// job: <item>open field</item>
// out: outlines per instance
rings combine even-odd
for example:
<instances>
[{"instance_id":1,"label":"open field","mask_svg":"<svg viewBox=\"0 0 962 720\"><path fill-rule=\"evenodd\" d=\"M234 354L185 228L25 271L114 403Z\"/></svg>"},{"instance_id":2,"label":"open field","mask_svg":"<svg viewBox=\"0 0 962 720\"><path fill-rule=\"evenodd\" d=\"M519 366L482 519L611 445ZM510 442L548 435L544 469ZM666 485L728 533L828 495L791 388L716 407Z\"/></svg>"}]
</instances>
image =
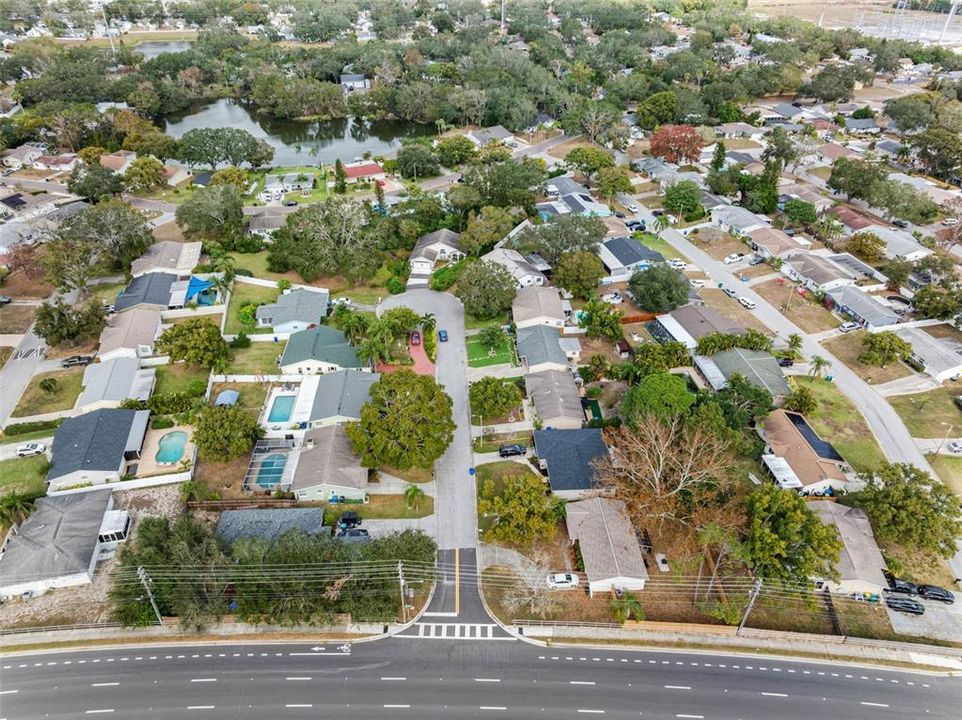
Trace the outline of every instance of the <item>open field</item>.
<instances>
[{"instance_id":1,"label":"open field","mask_svg":"<svg viewBox=\"0 0 962 720\"><path fill-rule=\"evenodd\" d=\"M254 342L249 348L233 350L233 358L226 370L227 374L247 375L272 374L278 374L277 360L284 350L287 342Z\"/></svg>"},{"instance_id":2,"label":"open field","mask_svg":"<svg viewBox=\"0 0 962 720\"><path fill-rule=\"evenodd\" d=\"M37 306L33 305L9 304L0 308L0 334L21 334L25 333L32 323L37 312Z\"/></svg>"},{"instance_id":3,"label":"open field","mask_svg":"<svg viewBox=\"0 0 962 720\"><path fill-rule=\"evenodd\" d=\"M74 406L81 391L84 369L79 367L69 369L44 373L33 376L12 414L13 417L24 417L58 411L69 410ZM56 386L53 392L47 392L41 389L41 383L48 378L55 380Z\"/></svg>"},{"instance_id":4,"label":"open field","mask_svg":"<svg viewBox=\"0 0 962 720\"><path fill-rule=\"evenodd\" d=\"M555 146L548 150L548 154L554 157L562 160L573 150L580 147L598 147L586 139L578 139L576 140L570 140Z\"/></svg>"},{"instance_id":5,"label":"open field","mask_svg":"<svg viewBox=\"0 0 962 720\"><path fill-rule=\"evenodd\" d=\"M896 361L884 367L875 367L859 362L858 357L863 349L863 341L868 332L860 330L838 336L827 340L822 343L825 348L843 362L865 381L874 384L880 384L911 375L913 371L902 362Z\"/></svg>"},{"instance_id":6,"label":"open field","mask_svg":"<svg viewBox=\"0 0 962 720\"><path fill-rule=\"evenodd\" d=\"M796 291L798 286L784 279L780 284L776 279L753 285L752 289L781 311L783 315L796 324L802 330L807 333L816 333L835 328L840 324L830 312L811 298L809 293L800 297ZM756 268L766 268L767 272L771 272L771 268L763 263Z\"/></svg>"},{"instance_id":7,"label":"open field","mask_svg":"<svg viewBox=\"0 0 962 720\"><path fill-rule=\"evenodd\" d=\"M864 418L853 403L831 383L823 379L816 379L805 377L794 377L793 382L810 388L818 403L816 411L806 416L811 425L822 438L832 443L845 460L857 471L865 471L877 468L885 461L885 457Z\"/></svg>"},{"instance_id":8,"label":"open field","mask_svg":"<svg viewBox=\"0 0 962 720\"><path fill-rule=\"evenodd\" d=\"M943 386L942 388L923 393L890 397L889 402L902 419L912 436L922 438L941 438L946 436L955 437L962 435L962 413L952 400L959 392L958 388Z\"/></svg>"},{"instance_id":9,"label":"open field","mask_svg":"<svg viewBox=\"0 0 962 720\"><path fill-rule=\"evenodd\" d=\"M959 498L962 504L962 457L956 456L929 454L927 459L935 472L941 480L947 484Z\"/></svg>"},{"instance_id":10,"label":"open field","mask_svg":"<svg viewBox=\"0 0 962 720\"><path fill-rule=\"evenodd\" d=\"M256 332L270 332L270 328L259 329L254 325L247 325L241 320L240 313L241 307L248 302L258 305L274 302L281 292L275 287L264 287L241 282L235 282L230 297L230 303L227 309L228 316L224 331L224 335L235 335L243 331L249 334Z\"/></svg>"},{"instance_id":11,"label":"open field","mask_svg":"<svg viewBox=\"0 0 962 720\"><path fill-rule=\"evenodd\" d=\"M725 317L737 322L747 328L753 328L769 336L773 335L771 330L749 310L741 305L734 299L727 296L718 288L704 288L698 291L707 306L715 310Z\"/></svg>"},{"instance_id":12,"label":"open field","mask_svg":"<svg viewBox=\"0 0 962 720\"><path fill-rule=\"evenodd\" d=\"M155 394L179 393L186 392L192 382L201 382L206 386L209 375L208 369L189 366L184 363L176 363L156 367L156 381Z\"/></svg>"},{"instance_id":13,"label":"open field","mask_svg":"<svg viewBox=\"0 0 962 720\"><path fill-rule=\"evenodd\" d=\"M49 463L47 457L41 455L32 457L0 461L0 496L14 493L24 495L37 496L45 494L46 488L45 478Z\"/></svg>"}]
</instances>

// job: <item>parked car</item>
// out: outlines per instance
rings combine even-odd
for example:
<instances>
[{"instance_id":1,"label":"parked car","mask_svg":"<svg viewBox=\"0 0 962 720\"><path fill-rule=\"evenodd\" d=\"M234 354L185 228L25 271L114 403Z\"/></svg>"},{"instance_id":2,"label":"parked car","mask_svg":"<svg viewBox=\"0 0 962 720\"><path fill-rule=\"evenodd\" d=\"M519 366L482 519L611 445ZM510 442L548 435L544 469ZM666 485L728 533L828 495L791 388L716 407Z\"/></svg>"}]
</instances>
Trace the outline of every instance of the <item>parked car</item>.
<instances>
[{"instance_id":1,"label":"parked car","mask_svg":"<svg viewBox=\"0 0 962 720\"><path fill-rule=\"evenodd\" d=\"M622 304L623 299L620 293L616 292L612 292L614 293L609 293L602 296L602 300L607 303L614 305Z\"/></svg>"},{"instance_id":2,"label":"parked car","mask_svg":"<svg viewBox=\"0 0 962 720\"><path fill-rule=\"evenodd\" d=\"M61 361L61 366L65 368L88 365L92 363L95 357L88 355L76 355L66 358Z\"/></svg>"},{"instance_id":3,"label":"parked car","mask_svg":"<svg viewBox=\"0 0 962 720\"><path fill-rule=\"evenodd\" d=\"M948 590L938 586L924 584L918 586L918 593L921 598L932 600L936 600L948 604L954 604L954 594Z\"/></svg>"},{"instance_id":4,"label":"parked car","mask_svg":"<svg viewBox=\"0 0 962 720\"><path fill-rule=\"evenodd\" d=\"M8 296L0 296L0 305L4 305L8 304L12 302L12 298Z\"/></svg>"},{"instance_id":5,"label":"parked car","mask_svg":"<svg viewBox=\"0 0 962 720\"><path fill-rule=\"evenodd\" d=\"M635 204L629 203L625 205L625 206L627 210L634 214L636 214L639 212L639 208Z\"/></svg>"},{"instance_id":6,"label":"parked car","mask_svg":"<svg viewBox=\"0 0 962 720\"><path fill-rule=\"evenodd\" d=\"M31 442L29 443L22 444L17 447L16 452L18 457L28 457L43 454L47 447L42 443Z\"/></svg>"},{"instance_id":7,"label":"parked car","mask_svg":"<svg viewBox=\"0 0 962 720\"><path fill-rule=\"evenodd\" d=\"M522 444L502 444L499 448L499 456L503 458L515 456L522 456L526 454L527 450L526 446Z\"/></svg>"},{"instance_id":8,"label":"parked car","mask_svg":"<svg viewBox=\"0 0 962 720\"><path fill-rule=\"evenodd\" d=\"M696 289L705 287L705 281L697 279L690 279L689 282L691 287Z\"/></svg>"},{"instance_id":9,"label":"parked car","mask_svg":"<svg viewBox=\"0 0 962 720\"><path fill-rule=\"evenodd\" d=\"M615 218L621 219L625 219L625 214L620 212L614 212L613 214Z\"/></svg>"},{"instance_id":10,"label":"parked car","mask_svg":"<svg viewBox=\"0 0 962 720\"><path fill-rule=\"evenodd\" d=\"M909 223L907 221L900 219L895 219L891 222L896 227L904 229L909 227Z\"/></svg>"},{"instance_id":11,"label":"parked car","mask_svg":"<svg viewBox=\"0 0 962 720\"><path fill-rule=\"evenodd\" d=\"M330 300L330 305L335 306L346 306L351 304L351 299L348 297L338 297Z\"/></svg>"},{"instance_id":12,"label":"parked car","mask_svg":"<svg viewBox=\"0 0 962 720\"><path fill-rule=\"evenodd\" d=\"M956 453L962 453L962 442L958 441L952 441L947 444L946 447L949 452Z\"/></svg>"},{"instance_id":13,"label":"parked car","mask_svg":"<svg viewBox=\"0 0 962 720\"><path fill-rule=\"evenodd\" d=\"M887 578L889 585L888 591L893 593L897 593L914 596L919 594L919 588L915 583L889 575Z\"/></svg>"},{"instance_id":14,"label":"parked car","mask_svg":"<svg viewBox=\"0 0 962 720\"><path fill-rule=\"evenodd\" d=\"M847 333L859 329L860 325L856 322L848 321L849 322L842 323L839 327L839 331L843 333Z\"/></svg>"},{"instance_id":15,"label":"parked car","mask_svg":"<svg viewBox=\"0 0 962 720\"><path fill-rule=\"evenodd\" d=\"M651 210L651 214L655 217L659 217L664 215L664 211L663 211L659 209ZM638 211L633 211L636 212Z\"/></svg>"},{"instance_id":16,"label":"parked car","mask_svg":"<svg viewBox=\"0 0 962 720\"><path fill-rule=\"evenodd\" d=\"M736 263L740 261L745 257L745 253L733 253L724 258L723 263L728 265Z\"/></svg>"},{"instance_id":17,"label":"parked car","mask_svg":"<svg viewBox=\"0 0 962 720\"><path fill-rule=\"evenodd\" d=\"M105 308L105 313L108 315L116 314L117 311L115 305L111 304L106 304L104 310Z\"/></svg>"},{"instance_id":18,"label":"parked car","mask_svg":"<svg viewBox=\"0 0 962 720\"><path fill-rule=\"evenodd\" d=\"M634 220L629 220L625 222L626 228L633 231L639 229L643 229L643 225L640 221Z\"/></svg>"},{"instance_id":19,"label":"parked car","mask_svg":"<svg viewBox=\"0 0 962 720\"><path fill-rule=\"evenodd\" d=\"M369 532L367 529L357 528L344 529L336 535L337 538L349 542L365 542L370 540Z\"/></svg>"},{"instance_id":20,"label":"parked car","mask_svg":"<svg viewBox=\"0 0 962 720\"><path fill-rule=\"evenodd\" d=\"M794 361L792 358L785 357L779 358L777 362L780 367L791 367L794 365Z\"/></svg>"},{"instance_id":21,"label":"parked car","mask_svg":"<svg viewBox=\"0 0 962 720\"><path fill-rule=\"evenodd\" d=\"M959 222L958 218L950 217L942 220L942 226L952 227L957 226Z\"/></svg>"},{"instance_id":22,"label":"parked car","mask_svg":"<svg viewBox=\"0 0 962 720\"><path fill-rule=\"evenodd\" d=\"M571 573L555 573L547 576L546 581L548 588L557 590L566 589L576 589L580 584L580 577Z\"/></svg>"},{"instance_id":23,"label":"parked car","mask_svg":"<svg viewBox=\"0 0 962 720\"><path fill-rule=\"evenodd\" d=\"M289 200L285 202L282 204L286 207L294 207L298 206L298 201L294 200Z\"/></svg>"},{"instance_id":24,"label":"parked car","mask_svg":"<svg viewBox=\"0 0 962 720\"><path fill-rule=\"evenodd\" d=\"M339 518L337 522L337 528L340 530L355 528L362 524L362 520L355 511L345 511Z\"/></svg>"},{"instance_id":25,"label":"parked car","mask_svg":"<svg viewBox=\"0 0 962 720\"><path fill-rule=\"evenodd\" d=\"M750 299L746 297L739 297L738 301L741 305L747 309L752 310L756 308L756 304Z\"/></svg>"},{"instance_id":26,"label":"parked car","mask_svg":"<svg viewBox=\"0 0 962 720\"><path fill-rule=\"evenodd\" d=\"M411 340L410 342L412 346L417 346L421 344L421 337L419 331L415 331L411 333Z\"/></svg>"},{"instance_id":27,"label":"parked car","mask_svg":"<svg viewBox=\"0 0 962 720\"><path fill-rule=\"evenodd\" d=\"M761 264L765 262L765 258L757 254L752 256L748 262L749 266L756 266Z\"/></svg>"},{"instance_id":28,"label":"parked car","mask_svg":"<svg viewBox=\"0 0 962 720\"><path fill-rule=\"evenodd\" d=\"M925 607L919 602L909 597L889 596L885 598L886 605L891 609L899 612L903 612L916 615L923 615L925 611Z\"/></svg>"},{"instance_id":29,"label":"parked car","mask_svg":"<svg viewBox=\"0 0 962 720\"><path fill-rule=\"evenodd\" d=\"M666 264L672 268L678 270L683 270L687 268L687 263L680 259L676 258L672 258L668 260L667 259Z\"/></svg>"},{"instance_id":30,"label":"parked car","mask_svg":"<svg viewBox=\"0 0 962 720\"><path fill-rule=\"evenodd\" d=\"M731 298L736 298L738 293L734 290L730 288L723 288L723 291L725 295Z\"/></svg>"},{"instance_id":31,"label":"parked car","mask_svg":"<svg viewBox=\"0 0 962 720\"><path fill-rule=\"evenodd\" d=\"M438 337L440 342L447 342L448 340L448 334L446 330L443 329L438 331Z\"/></svg>"}]
</instances>

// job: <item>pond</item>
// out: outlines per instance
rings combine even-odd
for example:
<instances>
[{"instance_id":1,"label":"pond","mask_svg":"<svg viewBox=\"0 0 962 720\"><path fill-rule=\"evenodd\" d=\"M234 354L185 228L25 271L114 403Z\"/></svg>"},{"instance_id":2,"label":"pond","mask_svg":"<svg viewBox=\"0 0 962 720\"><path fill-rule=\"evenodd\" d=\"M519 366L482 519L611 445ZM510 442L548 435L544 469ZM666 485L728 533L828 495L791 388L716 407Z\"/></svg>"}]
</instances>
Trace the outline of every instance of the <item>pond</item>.
<instances>
[{"instance_id":1,"label":"pond","mask_svg":"<svg viewBox=\"0 0 962 720\"><path fill-rule=\"evenodd\" d=\"M182 52L190 49L193 45L193 41L179 40L167 40L163 41L147 41L137 44L134 48L135 51L143 55L145 59L152 59L162 54Z\"/></svg>"},{"instance_id":2,"label":"pond","mask_svg":"<svg viewBox=\"0 0 962 720\"><path fill-rule=\"evenodd\" d=\"M400 121L372 121L350 118L321 121L281 120L259 115L242 103L227 98L199 103L180 113L169 116L160 126L172 137L178 138L188 131L197 128L233 127L245 130L275 148L274 166L332 164L338 159L348 162L368 152L372 155L383 155L396 148L404 137L431 135L436 131L433 127Z\"/></svg>"}]
</instances>

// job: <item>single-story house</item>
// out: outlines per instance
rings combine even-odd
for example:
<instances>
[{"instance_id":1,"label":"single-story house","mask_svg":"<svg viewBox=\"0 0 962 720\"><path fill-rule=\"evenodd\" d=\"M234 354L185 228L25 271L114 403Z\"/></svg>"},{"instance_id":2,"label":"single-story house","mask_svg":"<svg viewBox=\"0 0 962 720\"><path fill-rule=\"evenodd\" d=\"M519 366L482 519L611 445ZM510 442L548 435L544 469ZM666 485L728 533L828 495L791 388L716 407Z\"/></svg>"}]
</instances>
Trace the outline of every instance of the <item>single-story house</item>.
<instances>
[{"instance_id":1,"label":"single-story house","mask_svg":"<svg viewBox=\"0 0 962 720\"><path fill-rule=\"evenodd\" d=\"M118 409L100 409L64 420L54 435L51 463L46 477L50 492L78 485L98 485L119 480L125 473L128 461L139 459L147 428L150 412L146 410Z\"/></svg>"},{"instance_id":2,"label":"single-story house","mask_svg":"<svg viewBox=\"0 0 962 720\"><path fill-rule=\"evenodd\" d=\"M790 394L791 390L786 381L777 360L769 352L739 348L733 349L717 353L711 357L697 356L693 357L696 368L715 391L723 389L733 375L740 374L751 384L767 390L777 402Z\"/></svg>"},{"instance_id":3,"label":"single-story house","mask_svg":"<svg viewBox=\"0 0 962 720\"><path fill-rule=\"evenodd\" d=\"M44 150L33 145L25 144L15 148L11 148L3 151L0 155L0 161L5 167L18 170L26 167L30 167L36 159L44 155Z\"/></svg>"},{"instance_id":4,"label":"single-story house","mask_svg":"<svg viewBox=\"0 0 962 720\"><path fill-rule=\"evenodd\" d=\"M929 255L933 254L932 250L923 246L908 232L892 227L876 224L863 228L864 232L873 233L882 239L885 244L883 255L888 259L902 258L911 262L916 262Z\"/></svg>"},{"instance_id":5,"label":"single-story house","mask_svg":"<svg viewBox=\"0 0 962 720\"><path fill-rule=\"evenodd\" d=\"M0 198L0 217L11 216L22 221L34 220L46 215L51 214L56 211L58 202L63 202L64 197L45 192L33 194L25 192L14 192L10 191Z\"/></svg>"},{"instance_id":6,"label":"single-story house","mask_svg":"<svg viewBox=\"0 0 962 720\"><path fill-rule=\"evenodd\" d=\"M558 370L567 370L569 358L560 343L561 337L557 328L541 325L517 329L517 355L527 374L551 369Z\"/></svg>"},{"instance_id":7,"label":"single-story house","mask_svg":"<svg viewBox=\"0 0 962 720\"><path fill-rule=\"evenodd\" d=\"M568 502L565 507L567 532L573 544L577 546L584 564L589 594L593 596L597 593L609 593L615 590L628 591L639 591L645 588L648 576L637 535L627 515L625 505L622 501L603 497L594 497L574 502Z\"/></svg>"},{"instance_id":8,"label":"single-story house","mask_svg":"<svg viewBox=\"0 0 962 720\"><path fill-rule=\"evenodd\" d=\"M512 316L517 330L539 325L547 325L561 329L565 323L566 316L560 293L557 288L547 287L529 286L518 291L512 303Z\"/></svg>"},{"instance_id":9,"label":"single-story house","mask_svg":"<svg viewBox=\"0 0 962 720\"><path fill-rule=\"evenodd\" d=\"M327 290L298 288L288 290L281 294L275 302L258 306L256 310L256 323L258 328L271 328L274 333L285 334L296 332L318 323L327 316L329 294Z\"/></svg>"},{"instance_id":10,"label":"single-story house","mask_svg":"<svg viewBox=\"0 0 962 720\"><path fill-rule=\"evenodd\" d=\"M533 405L535 412L543 427L550 429L580 429L585 422L585 413L581 400L580 391L570 370L547 370L535 373L528 373L524 378L526 394Z\"/></svg>"},{"instance_id":11,"label":"single-story house","mask_svg":"<svg viewBox=\"0 0 962 720\"><path fill-rule=\"evenodd\" d=\"M811 291L826 291L842 286L855 284L855 278L844 268L831 261L828 257L808 252L800 252L793 255L783 263L781 269L782 273L793 280L802 284Z\"/></svg>"},{"instance_id":12,"label":"single-story house","mask_svg":"<svg viewBox=\"0 0 962 720\"><path fill-rule=\"evenodd\" d=\"M287 214L280 212L278 208L267 207L258 209L255 213L249 216L247 232L252 235L257 235L266 242L272 241L274 233L285 226L287 221Z\"/></svg>"},{"instance_id":13,"label":"single-story house","mask_svg":"<svg viewBox=\"0 0 962 720\"><path fill-rule=\"evenodd\" d=\"M744 326L722 315L709 306L692 304L681 307L659 316L648 324L649 332L660 341L675 341L684 343L690 350L694 350L701 338L715 332L732 335L742 335L745 331Z\"/></svg>"},{"instance_id":14,"label":"single-story house","mask_svg":"<svg viewBox=\"0 0 962 720\"><path fill-rule=\"evenodd\" d=\"M35 159L33 163L33 168L40 170L47 170L59 172L71 172L81 161L77 154L69 153L55 155L42 155Z\"/></svg>"},{"instance_id":15,"label":"single-story house","mask_svg":"<svg viewBox=\"0 0 962 720\"><path fill-rule=\"evenodd\" d=\"M773 476L775 483L784 489L794 489L806 494L820 495L829 492L836 494L845 490L849 481L849 466L830 443L820 438L800 414L777 408L765 418L760 434L766 445L762 460Z\"/></svg>"},{"instance_id":16,"label":"single-story house","mask_svg":"<svg viewBox=\"0 0 962 720\"><path fill-rule=\"evenodd\" d=\"M480 148L496 141L508 144L516 142L515 136L509 131L501 125L497 125L491 127L474 130L466 134L467 138Z\"/></svg>"},{"instance_id":17,"label":"single-story house","mask_svg":"<svg viewBox=\"0 0 962 720\"><path fill-rule=\"evenodd\" d=\"M188 275L199 262L202 249L202 242L159 241L150 246L144 254L131 263L131 277L137 277L151 273L167 273L179 277Z\"/></svg>"},{"instance_id":18,"label":"single-story house","mask_svg":"<svg viewBox=\"0 0 962 720\"><path fill-rule=\"evenodd\" d=\"M718 207L711 210L712 225L739 237L745 235L755 230L770 226L770 219L751 212L739 206L726 205Z\"/></svg>"},{"instance_id":19,"label":"single-story house","mask_svg":"<svg viewBox=\"0 0 962 720\"><path fill-rule=\"evenodd\" d=\"M821 213L832 207L833 201L810 186L798 183L789 183L779 187L779 193L789 199L796 199L808 202L815 206L817 212Z\"/></svg>"},{"instance_id":20,"label":"single-story house","mask_svg":"<svg viewBox=\"0 0 962 720\"><path fill-rule=\"evenodd\" d=\"M90 364L85 368L83 378L83 390L75 406L86 412L102 408L117 407L126 399L147 400L153 391L156 372L155 368L140 368L139 357L115 357L106 361Z\"/></svg>"},{"instance_id":21,"label":"single-story house","mask_svg":"<svg viewBox=\"0 0 962 720\"><path fill-rule=\"evenodd\" d=\"M789 103L779 103L772 108L775 113L788 120L795 121L802 118L805 114L805 110Z\"/></svg>"},{"instance_id":22,"label":"single-story house","mask_svg":"<svg viewBox=\"0 0 962 720\"><path fill-rule=\"evenodd\" d=\"M635 238L627 237L615 237L598 246L598 254L607 272L607 279L613 282L628 280L636 270L647 270L652 264L666 261L660 253L647 247Z\"/></svg>"},{"instance_id":23,"label":"single-story house","mask_svg":"<svg viewBox=\"0 0 962 720\"><path fill-rule=\"evenodd\" d=\"M935 184L931 181L919 176L898 172L889 174L888 179L909 185L925 195L932 201L940 206L946 206L953 201L959 199L962 195L958 189L949 190Z\"/></svg>"},{"instance_id":24,"label":"single-story house","mask_svg":"<svg viewBox=\"0 0 962 720\"><path fill-rule=\"evenodd\" d=\"M369 89L371 86L370 80L366 78L363 73L342 73L340 76L340 84L343 89L348 92L359 90Z\"/></svg>"},{"instance_id":25,"label":"single-story house","mask_svg":"<svg viewBox=\"0 0 962 720\"><path fill-rule=\"evenodd\" d=\"M888 277L871 266L849 253L839 253L827 256L829 260L846 271L855 278L860 278L874 281L880 283L887 283Z\"/></svg>"},{"instance_id":26,"label":"single-story house","mask_svg":"<svg viewBox=\"0 0 962 720\"><path fill-rule=\"evenodd\" d=\"M447 229L441 229L419 237L409 259L413 274L429 275L439 262L453 262L463 259L465 255L460 246L460 234Z\"/></svg>"},{"instance_id":27,"label":"single-story house","mask_svg":"<svg viewBox=\"0 0 962 720\"><path fill-rule=\"evenodd\" d=\"M264 192L275 193L286 193L304 190L308 190L314 187L315 173L289 173L282 176L273 174L265 176L265 183Z\"/></svg>"},{"instance_id":28,"label":"single-story house","mask_svg":"<svg viewBox=\"0 0 962 720\"><path fill-rule=\"evenodd\" d=\"M847 132L858 135L875 135L881 132L881 128L873 118L856 119L851 117L846 117L844 127Z\"/></svg>"},{"instance_id":29,"label":"single-story house","mask_svg":"<svg viewBox=\"0 0 962 720\"><path fill-rule=\"evenodd\" d=\"M296 458L291 490L299 500L336 501L363 501L367 490L369 470L362 466L360 458L354 453L352 444L342 425L327 425L307 431Z\"/></svg>"},{"instance_id":30,"label":"single-story house","mask_svg":"<svg viewBox=\"0 0 962 720\"><path fill-rule=\"evenodd\" d=\"M526 258L517 251L506 247L495 249L481 257L482 261L498 264L505 268L516 281L518 288L523 288L533 286L543 286L546 282L545 275L541 272Z\"/></svg>"},{"instance_id":31,"label":"single-story house","mask_svg":"<svg viewBox=\"0 0 962 720\"><path fill-rule=\"evenodd\" d=\"M545 187L545 192L546 196L555 198L567 195L578 194L590 194L589 188L576 181L571 176L563 175L558 177L547 179Z\"/></svg>"},{"instance_id":32,"label":"single-story house","mask_svg":"<svg viewBox=\"0 0 962 720\"><path fill-rule=\"evenodd\" d=\"M325 531L323 520L323 508L309 508L255 509L227 510L222 513L214 533L230 545L242 538L255 538L270 541L276 540L289 531L299 530L311 535L322 535Z\"/></svg>"},{"instance_id":33,"label":"single-story house","mask_svg":"<svg viewBox=\"0 0 962 720\"><path fill-rule=\"evenodd\" d=\"M841 286L828 291L827 295L833 302L837 310L869 329L894 325L899 322L899 315L890 307L884 305L858 288L850 286Z\"/></svg>"},{"instance_id":34,"label":"single-story house","mask_svg":"<svg viewBox=\"0 0 962 720\"><path fill-rule=\"evenodd\" d=\"M321 374L349 368L364 368L368 367L359 358L355 347L351 345L341 331L327 326L319 326L293 333L290 337L279 362L282 374Z\"/></svg>"},{"instance_id":35,"label":"single-story house","mask_svg":"<svg viewBox=\"0 0 962 720\"><path fill-rule=\"evenodd\" d=\"M128 537L130 518L126 510L113 510L112 490L104 488L82 493L74 493L38 498L30 515L8 538L0 558L0 598L7 599L29 594L40 595L51 589L87 584L92 581L97 563L103 552L112 550Z\"/></svg>"},{"instance_id":36,"label":"single-story house","mask_svg":"<svg viewBox=\"0 0 962 720\"><path fill-rule=\"evenodd\" d=\"M840 158L851 158L860 157L859 153L844 146L834 143L826 143L818 147L818 152L820 157L824 163L830 165Z\"/></svg>"},{"instance_id":37,"label":"single-story house","mask_svg":"<svg viewBox=\"0 0 962 720\"><path fill-rule=\"evenodd\" d=\"M103 362L115 357L147 357L154 354L154 345L161 332L161 314L159 310L148 308L136 308L127 312L115 314L108 317L106 326L101 333L98 355Z\"/></svg>"},{"instance_id":38,"label":"single-story house","mask_svg":"<svg viewBox=\"0 0 962 720\"><path fill-rule=\"evenodd\" d=\"M784 232L773 227L763 227L751 231L747 234L751 247L760 255L765 258L773 257L786 258L801 250L801 246Z\"/></svg>"},{"instance_id":39,"label":"single-story house","mask_svg":"<svg viewBox=\"0 0 962 720\"><path fill-rule=\"evenodd\" d=\"M845 205L837 205L826 212L842 224L846 234L850 235L875 225L875 221L864 215Z\"/></svg>"},{"instance_id":40,"label":"single-story house","mask_svg":"<svg viewBox=\"0 0 962 720\"><path fill-rule=\"evenodd\" d=\"M188 279L179 279L176 275L166 272L152 272L132 278L125 290L115 299L114 306L119 313L135 308L152 307L163 309L182 308L189 302L196 298L201 299L201 304L213 304L213 298L209 303L203 300L213 284L210 280L192 276Z\"/></svg>"},{"instance_id":41,"label":"single-story house","mask_svg":"<svg viewBox=\"0 0 962 720\"><path fill-rule=\"evenodd\" d=\"M101 155L99 159L99 164L103 167L110 170L116 174L124 174L126 171L137 158L137 153L132 151L122 150Z\"/></svg>"},{"instance_id":42,"label":"single-story house","mask_svg":"<svg viewBox=\"0 0 962 720\"><path fill-rule=\"evenodd\" d=\"M840 557L835 569L839 576L838 581L826 581L827 586L834 592L843 594L866 593L881 595L882 590L889 587L883 572L886 565L875 539L869 519L861 509L844 506L834 501L811 501L807 506L825 525L835 525L842 545Z\"/></svg>"},{"instance_id":43,"label":"single-story house","mask_svg":"<svg viewBox=\"0 0 962 720\"><path fill-rule=\"evenodd\" d=\"M362 406L369 400L371 387L380 380L380 374L356 369L348 369L303 378L300 385L291 418L291 423L306 423L306 427L312 428L352 421L359 419Z\"/></svg>"},{"instance_id":44,"label":"single-story house","mask_svg":"<svg viewBox=\"0 0 962 720\"><path fill-rule=\"evenodd\" d=\"M345 173L346 182L349 184L360 182L372 182L384 180L386 177L386 172L378 163L371 161L358 161L360 162L345 163L343 166Z\"/></svg>"},{"instance_id":45,"label":"single-story house","mask_svg":"<svg viewBox=\"0 0 962 720\"><path fill-rule=\"evenodd\" d=\"M900 337L911 344L914 356L924 364L925 372L939 382L958 379L962 374L962 346L957 342L947 338L938 338L930 334L922 327L904 327L893 331Z\"/></svg>"},{"instance_id":46,"label":"single-story house","mask_svg":"<svg viewBox=\"0 0 962 720\"><path fill-rule=\"evenodd\" d=\"M164 165L163 170L167 185L172 186L177 186L185 182L192 177L192 172L189 167L179 164L168 163Z\"/></svg>"},{"instance_id":47,"label":"single-story house","mask_svg":"<svg viewBox=\"0 0 962 720\"><path fill-rule=\"evenodd\" d=\"M569 429L534 430L535 452L542 470L547 472L550 489L554 495L567 500L577 499L595 494L598 490L594 482L595 462L605 457L608 452L601 430L597 428Z\"/></svg>"},{"instance_id":48,"label":"single-story house","mask_svg":"<svg viewBox=\"0 0 962 720\"><path fill-rule=\"evenodd\" d=\"M716 137L728 139L741 138L756 140L762 139L766 131L764 128L756 127L743 122L730 122L718 125L714 128Z\"/></svg>"}]
</instances>

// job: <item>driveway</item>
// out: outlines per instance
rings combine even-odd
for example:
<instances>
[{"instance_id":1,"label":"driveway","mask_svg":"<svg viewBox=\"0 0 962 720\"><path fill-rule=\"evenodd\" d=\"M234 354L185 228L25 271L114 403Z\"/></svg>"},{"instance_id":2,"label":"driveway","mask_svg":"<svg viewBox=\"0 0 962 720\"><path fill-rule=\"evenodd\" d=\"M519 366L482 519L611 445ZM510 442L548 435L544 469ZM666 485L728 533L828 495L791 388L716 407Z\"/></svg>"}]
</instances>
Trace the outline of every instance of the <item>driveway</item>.
<instances>
[{"instance_id":1,"label":"driveway","mask_svg":"<svg viewBox=\"0 0 962 720\"><path fill-rule=\"evenodd\" d=\"M378 307L378 315L393 307L406 306L421 314L434 313L438 330L447 330L449 337L448 342L438 344L436 379L453 400L453 417L457 426L452 443L446 452L435 464L436 491L435 506L438 545L440 549L474 548L477 544L476 492L474 477L470 472L473 463L468 408L467 363L464 329L464 316L462 304L452 295L425 289L416 289L386 298Z\"/></svg>"},{"instance_id":2,"label":"driveway","mask_svg":"<svg viewBox=\"0 0 962 720\"><path fill-rule=\"evenodd\" d=\"M962 603L958 602L949 605L936 601L925 600L917 598L925 607L925 614L918 616L894 611L886 607L893 630L900 634L944 640L958 643L962 641Z\"/></svg>"}]
</instances>

